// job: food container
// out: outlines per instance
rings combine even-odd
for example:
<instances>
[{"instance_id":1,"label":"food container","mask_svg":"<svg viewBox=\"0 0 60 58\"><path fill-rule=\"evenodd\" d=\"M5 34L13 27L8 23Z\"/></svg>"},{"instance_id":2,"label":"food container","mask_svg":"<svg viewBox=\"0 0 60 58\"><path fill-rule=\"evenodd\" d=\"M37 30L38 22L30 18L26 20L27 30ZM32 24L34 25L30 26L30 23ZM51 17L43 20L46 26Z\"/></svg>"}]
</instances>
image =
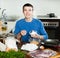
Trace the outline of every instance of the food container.
<instances>
[{"instance_id":1,"label":"food container","mask_svg":"<svg viewBox=\"0 0 60 58\"><path fill-rule=\"evenodd\" d=\"M35 36L37 34L38 35L36 31L32 30L29 34L30 34L30 38L29 41L30 43L39 44L40 43L40 39L38 38L31 37L31 36Z\"/></svg>"}]
</instances>

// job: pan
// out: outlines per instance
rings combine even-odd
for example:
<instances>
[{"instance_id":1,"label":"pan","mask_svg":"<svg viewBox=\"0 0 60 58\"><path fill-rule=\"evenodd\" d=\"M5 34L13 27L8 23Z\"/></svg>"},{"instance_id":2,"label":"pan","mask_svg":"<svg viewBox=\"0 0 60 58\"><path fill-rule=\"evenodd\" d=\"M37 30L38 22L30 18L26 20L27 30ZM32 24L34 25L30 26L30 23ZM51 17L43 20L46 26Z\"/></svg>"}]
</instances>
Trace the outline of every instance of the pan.
<instances>
[{"instance_id":1,"label":"pan","mask_svg":"<svg viewBox=\"0 0 60 58\"><path fill-rule=\"evenodd\" d=\"M54 47L59 45L60 43L60 41L57 39L49 39L42 41L41 44L47 46L51 46L52 47L53 46Z\"/></svg>"}]
</instances>

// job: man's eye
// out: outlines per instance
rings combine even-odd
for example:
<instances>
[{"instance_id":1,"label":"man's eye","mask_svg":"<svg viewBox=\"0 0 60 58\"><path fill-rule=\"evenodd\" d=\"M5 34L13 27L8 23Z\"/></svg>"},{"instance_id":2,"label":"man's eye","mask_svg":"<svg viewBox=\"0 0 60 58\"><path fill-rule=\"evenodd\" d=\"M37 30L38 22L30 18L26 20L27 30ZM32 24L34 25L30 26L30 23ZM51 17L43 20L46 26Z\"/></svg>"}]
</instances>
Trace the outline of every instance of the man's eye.
<instances>
[{"instance_id":1,"label":"man's eye","mask_svg":"<svg viewBox=\"0 0 60 58\"><path fill-rule=\"evenodd\" d=\"M31 9L28 11L33 11Z\"/></svg>"},{"instance_id":2,"label":"man's eye","mask_svg":"<svg viewBox=\"0 0 60 58\"><path fill-rule=\"evenodd\" d=\"M26 9L23 11L33 11L31 9L27 10Z\"/></svg>"}]
</instances>

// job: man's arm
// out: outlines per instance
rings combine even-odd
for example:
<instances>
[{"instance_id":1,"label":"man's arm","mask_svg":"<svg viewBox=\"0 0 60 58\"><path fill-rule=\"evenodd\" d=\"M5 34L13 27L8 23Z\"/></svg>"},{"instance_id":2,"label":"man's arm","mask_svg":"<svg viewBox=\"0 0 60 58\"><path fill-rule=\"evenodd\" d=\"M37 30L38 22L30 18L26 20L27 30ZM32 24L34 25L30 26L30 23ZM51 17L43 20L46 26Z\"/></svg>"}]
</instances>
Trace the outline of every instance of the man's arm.
<instances>
[{"instance_id":1,"label":"man's arm","mask_svg":"<svg viewBox=\"0 0 60 58\"><path fill-rule=\"evenodd\" d=\"M21 41L21 34L19 32L16 37L17 39Z\"/></svg>"}]
</instances>

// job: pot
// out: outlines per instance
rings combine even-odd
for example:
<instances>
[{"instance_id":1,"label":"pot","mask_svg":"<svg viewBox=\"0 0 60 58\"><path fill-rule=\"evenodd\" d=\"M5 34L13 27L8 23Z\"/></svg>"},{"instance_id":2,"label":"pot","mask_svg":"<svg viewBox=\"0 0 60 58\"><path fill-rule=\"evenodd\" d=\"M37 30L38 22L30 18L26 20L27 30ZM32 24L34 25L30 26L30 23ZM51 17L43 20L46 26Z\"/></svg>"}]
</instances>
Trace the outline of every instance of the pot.
<instances>
[{"instance_id":1,"label":"pot","mask_svg":"<svg viewBox=\"0 0 60 58\"><path fill-rule=\"evenodd\" d=\"M50 47L54 47L59 46L60 42L59 40L55 39L48 39L46 40L41 42L42 45Z\"/></svg>"},{"instance_id":2,"label":"pot","mask_svg":"<svg viewBox=\"0 0 60 58\"><path fill-rule=\"evenodd\" d=\"M50 13L49 15L48 13L49 17L55 17L55 14L54 13Z\"/></svg>"}]
</instances>

